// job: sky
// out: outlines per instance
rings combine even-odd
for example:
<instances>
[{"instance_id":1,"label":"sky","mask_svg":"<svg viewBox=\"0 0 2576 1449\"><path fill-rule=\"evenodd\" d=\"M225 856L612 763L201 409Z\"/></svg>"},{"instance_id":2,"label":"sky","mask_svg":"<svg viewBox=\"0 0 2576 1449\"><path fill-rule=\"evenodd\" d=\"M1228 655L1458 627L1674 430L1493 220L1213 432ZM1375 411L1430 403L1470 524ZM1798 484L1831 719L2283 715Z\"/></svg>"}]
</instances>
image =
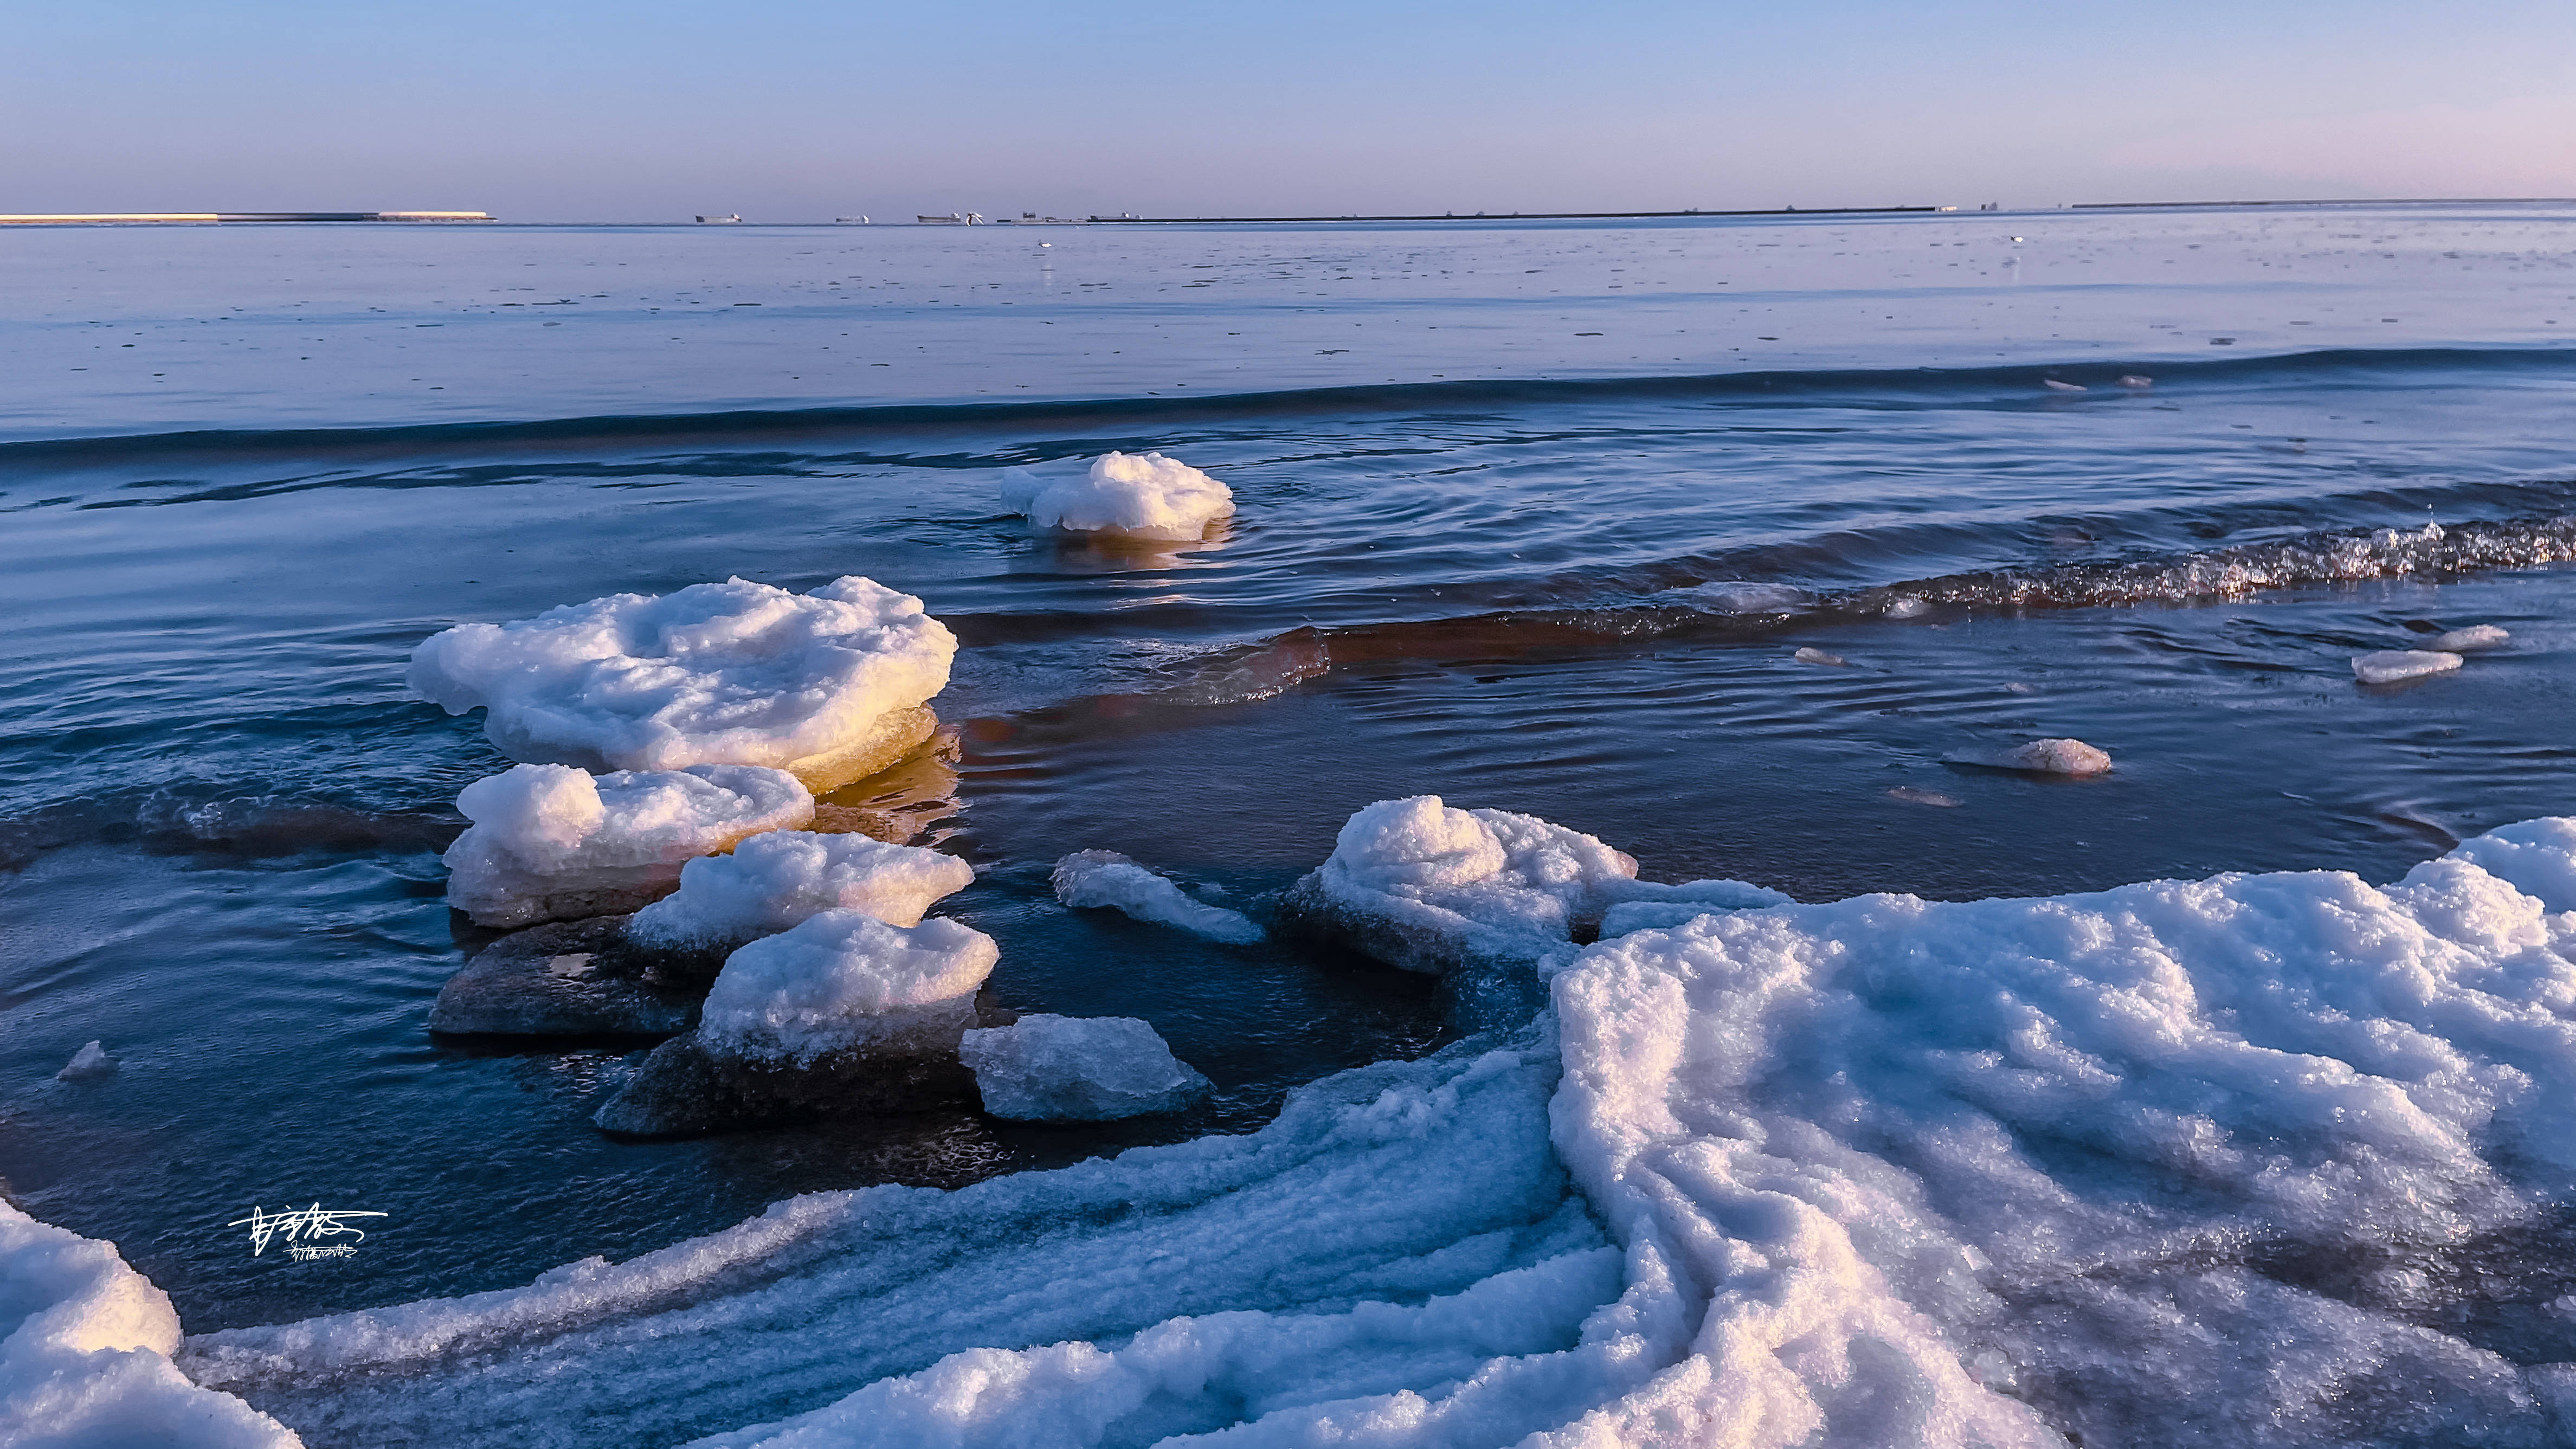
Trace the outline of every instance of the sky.
<instances>
[{"instance_id":1,"label":"sky","mask_svg":"<svg viewBox=\"0 0 2576 1449\"><path fill-rule=\"evenodd\" d=\"M78 4L0 3L0 212L477 209L522 221L666 221L716 211L772 222L973 210L999 214L1269 215L1643 210L2289 198L2576 196L2576 4L2515 0L2449 6L2357 0L1894 4L1855 0L1547 3L1128 3L577 0L83 0Z\"/></svg>"}]
</instances>

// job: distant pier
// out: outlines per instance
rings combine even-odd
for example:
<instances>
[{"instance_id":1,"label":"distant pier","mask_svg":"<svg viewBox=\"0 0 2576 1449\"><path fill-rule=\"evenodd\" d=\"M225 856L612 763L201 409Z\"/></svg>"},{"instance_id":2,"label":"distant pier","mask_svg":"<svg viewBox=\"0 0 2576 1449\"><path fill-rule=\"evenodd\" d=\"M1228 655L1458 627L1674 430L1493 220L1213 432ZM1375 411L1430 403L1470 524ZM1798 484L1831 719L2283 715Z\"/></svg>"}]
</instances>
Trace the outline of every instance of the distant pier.
<instances>
[{"instance_id":1,"label":"distant pier","mask_svg":"<svg viewBox=\"0 0 2576 1449\"><path fill-rule=\"evenodd\" d=\"M195 213L118 213L0 214L0 225L251 223L356 222L490 222L495 218L482 211L392 211L380 212Z\"/></svg>"}]
</instances>

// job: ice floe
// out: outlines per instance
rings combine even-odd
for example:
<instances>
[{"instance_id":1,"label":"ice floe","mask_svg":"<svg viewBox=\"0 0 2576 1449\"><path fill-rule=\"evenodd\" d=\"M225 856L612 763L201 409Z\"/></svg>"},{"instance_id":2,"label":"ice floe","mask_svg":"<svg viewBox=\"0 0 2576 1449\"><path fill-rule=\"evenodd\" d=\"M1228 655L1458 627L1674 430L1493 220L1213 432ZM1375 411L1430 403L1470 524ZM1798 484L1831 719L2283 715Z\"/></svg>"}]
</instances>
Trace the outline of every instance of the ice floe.
<instances>
[{"instance_id":1,"label":"ice floe","mask_svg":"<svg viewBox=\"0 0 2576 1449\"><path fill-rule=\"evenodd\" d=\"M966 1031L960 1049L961 1060L973 1073L987 1114L1019 1120L1109 1120L1181 1110L1211 1089L1206 1077L1177 1059L1151 1024L1132 1018L1077 1018L1033 1013L1007 1026Z\"/></svg>"},{"instance_id":2,"label":"ice floe","mask_svg":"<svg viewBox=\"0 0 2576 1449\"><path fill-rule=\"evenodd\" d=\"M2010 747L1974 747L1951 752L1943 758L1952 763L2038 774L2074 776L2090 776L2110 772L2114 765L2108 753L2082 741L2070 738L2045 738Z\"/></svg>"},{"instance_id":3,"label":"ice floe","mask_svg":"<svg viewBox=\"0 0 2576 1449\"><path fill-rule=\"evenodd\" d=\"M468 623L433 636L413 651L410 686L453 714L486 708L485 734L515 761L572 765L594 771L678 769L700 764L751 764L787 770L818 792L882 770L929 736L936 723L926 705L947 683L956 640L916 598L853 575L803 594L744 580L695 585L664 596L618 594L504 624Z\"/></svg>"},{"instance_id":4,"label":"ice floe","mask_svg":"<svg viewBox=\"0 0 2576 1449\"><path fill-rule=\"evenodd\" d=\"M2440 633L2424 642L2428 650L2453 653L2467 653L2499 648L2510 642L2510 632L2498 625L2480 624Z\"/></svg>"},{"instance_id":5,"label":"ice floe","mask_svg":"<svg viewBox=\"0 0 2576 1449\"><path fill-rule=\"evenodd\" d=\"M114 1247L38 1221L0 1200L0 1442L40 1449L301 1449L302 1439L239 1398L194 1384L170 1361L181 1345L181 1324L168 1296L122 1260Z\"/></svg>"},{"instance_id":6,"label":"ice floe","mask_svg":"<svg viewBox=\"0 0 2576 1449\"><path fill-rule=\"evenodd\" d=\"M702 765L666 771L621 771L596 777L572 766L523 764L466 786L457 807L473 824L446 851L449 903L483 926L504 927L633 911L677 888L683 864L762 832L811 824L816 811L812 795L792 773L758 766Z\"/></svg>"},{"instance_id":7,"label":"ice floe","mask_svg":"<svg viewBox=\"0 0 2576 1449\"><path fill-rule=\"evenodd\" d=\"M1472 964L1533 963L1600 922L1604 912L1620 902L1698 902L1708 909L1788 898L1739 882L1700 882L1678 887L1638 881L1636 860L1586 834L1512 811L1451 809L1436 795L1373 803L1349 817L1326 864L1301 878L1281 899L1282 911L1303 929L1389 965L1436 974Z\"/></svg>"},{"instance_id":8,"label":"ice floe","mask_svg":"<svg viewBox=\"0 0 2576 1449\"><path fill-rule=\"evenodd\" d=\"M1003 504L1039 527L1167 541L1194 541L1203 538L1211 526L1235 512L1230 489L1208 474L1159 453L1128 454L1112 451L1095 460L1084 477L1051 482L1017 469L1003 488Z\"/></svg>"},{"instance_id":9,"label":"ice floe","mask_svg":"<svg viewBox=\"0 0 2576 1449\"><path fill-rule=\"evenodd\" d=\"M1829 666L1844 666L1848 662L1843 656L1818 648L1808 646L1797 649L1792 656L1797 662Z\"/></svg>"},{"instance_id":10,"label":"ice floe","mask_svg":"<svg viewBox=\"0 0 2576 1449\"><path fill-rule=\"evenodd\" d=\"M2457 652L2408 649L2379 651L2353 657L2351 667L2356 678L2364 684L2385 684L2460 669L2465 661Z\"/></svg>"},{"instance_id":11,"label":"ice floe","mask_svg":"<svg viewBox=\"0 0 2576 1449\"><path fill-rule=\"evenodd\" d=\"M628 916L607 916L546 924L508 936L481 951L443 985L427 1019L430 1031L449 1034L572 1037L604 1036L666 1038L688 1029L698 1018L701 979L684 970L673 979L661 954L639 949L627 938Z\"/></svg>"},{"instance_id":12,"label":"ice floe","mask_svg":"<svg viewBox=\"0 0 2576 1449\"><path fill-rule=\"evenodd\" d=\"M56 1074L58 1080L71 1081L95 1080L114 1075L119 1067L119 1060L105 1050L101 1041L92 1040L81 1047Z\"/></svg>"},{"instance_id":13,"label":"ice floe","mask_svg":"<svg viewBox=\"0 0 2576 1449\"><path fill-rule=\"evenodd\" d=\"M916 925L931 904L973 882L973 868L962 859L925 848L895 845L856 835L774 830L742 842L731 854L689 861L682 869L679 890L635 913L626 933L639 947L717 956L761 937L784 931L822 911L849 907L896 926Z\"/></svg>"},{"instance_id":14,"label":"ice floe","mask_svg":"<svg viewBox=\"0 0 2576 1449\"><path fill-rule=\"evenodd\" d=\"M1215 940L1237 944L1258 941L1266 935L1262 927L1240 912L1205 904L1185 895L1176 883L1143 867L1125 855L1110 851L1088 850L1070 854L1057 861L1050 878L1059 901L1070 908L1113 908L1137 920L1173 926Z\"/></svg>"}]
</instances>

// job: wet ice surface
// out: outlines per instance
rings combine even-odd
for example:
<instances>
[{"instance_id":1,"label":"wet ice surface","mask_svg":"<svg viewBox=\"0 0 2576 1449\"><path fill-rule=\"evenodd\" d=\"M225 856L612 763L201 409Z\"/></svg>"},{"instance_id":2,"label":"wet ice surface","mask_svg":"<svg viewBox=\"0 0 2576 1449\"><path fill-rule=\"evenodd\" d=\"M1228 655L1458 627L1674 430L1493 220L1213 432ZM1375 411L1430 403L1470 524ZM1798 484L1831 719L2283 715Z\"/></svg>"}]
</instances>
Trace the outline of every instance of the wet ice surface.
<instances>
[{"instance_id":1,"label":"wet ice surface","mask_svg":"<svg viewBox=\"0 0 2576 1449\"><path fill-rule=\"evenodd\" d=\"M752 1218L774 1199L875 1183L954 1184L1265 1123L1294 1085L1369 1062L1417 1057L1456 1034L1450 987L1359 959L1273 942L1221 945L1110 911L1061 905L1049 873L1072 850L1116 850L1247 910L1330 854L1360 806L1437 791L1454 803L1535 814L1631 853L1653 881L1723 878L1825 902L1872 889L1941 899L2096 889L2231 869L2343 868L2392 882L2414 864L2503 822L2567 811L2576 773L2564 701L2576 675L2553 519L2576 507L2560 424L2576 377L2564 353L2521 350L2559 270L2514 220L2466 228L2410 215L2180 221L2412 236L2402 322L2339 325L2489 350L2201 364L2263 336L2240 320L2258 306L2305 320L2313 252L2259 254L2263 283L2054 294L2070 329L2003 374L1840 376L615 433L275 435L7 452L0 501L0 1161L9 1188L38 1218L108 1239L173 1297L191 1333L523 1285L559 1264L651 1252ZM634 1055L615 1043L531 1052L430 1040L425 1013L439 986L489 934L446 911L439 853L469 782L507 768L472 718L451 719L402 688L404 661L439 628L715 578L802 589L857 573L918 596L959 635L955 682L936 702L960 734L943 848L981 873L937 912L991 935L987 1006L1144 1021L1215 1083L1206 1102L1174 1116L1088 1126L1003 1124L967 1095L900 1120L764 1130L677 1144L614 1142L587 1124ZM1171 451L1225 479L1240 510L1225 538L1158 550L1037 537L993 503L1005 469L1080 466L1110 449ZM1465 1276L1376 1280L1264 1307L1399 1299L1411 1334L1485 1277L1574 1256L1529 1285L1523 1332L1495 1352L1555 1352L1594 1288L1583 1234L1517 1239ZM790 1392L715 1396L697 1430L815 1409L873 1377L929 1368L942 1353L1128 1330L1251 1301L1177 1296L1104 1320L974 1320ZM390 1215L355 1263L254 1261L238 1228L249 1204L316 1200ZM1350 322L1281 308L1246 283L1225 329L1277 368L1268 385L1345 378L1353 354L1296 360L1294 330ZM1715 304L1630 301L1658 229L1486 235L1440 245L1618 245L1587 307ZM2358 687L2349 662L2489 623L2511 638L2451 674ZM650 374L690 396L600 403L616 375L585 364L550 374L567 392L511 383L547 416L736 397L676 366ZM93 432L209 417L130 403L125 382L22 395ZM1944 757L2077 738L2119 767L2091 779L1957 768ZM281 395L317 422L505 415L498 382L460 412L373 412L335 381ZM2263 558L2379 560L2366 569L2254 568L2209 550L2270 547L2319 529L2396 532ZM2039 387L2036 362L2143 360L2153 389ZM1921 333L1836 333L1864 361L1946 356L1955 317ZM1321 1375L1355 1320L1280 1337L1244 1327L1246 1353L1294 1350ZM2520 1240L2483 1241L2460 1272L2529 1277ZM1440 306L1526 316L1481 269ZM2185 340L2135 340L2114 325L2152 301ZM123 1063L75 1084L53 1074L97 1038ZM1098 324L1152 334L1153 309L1074 302ZM1904 297L1938 311L2006 300L1933 285ZM1560 1187L1496 1199L1544 1223ZM2144 598L2120 607L2024 608L2015 599ZM1065 376L1128 388L1068 346ZM966 1268L997 1284L1043 1252Z\"/></svg>"},{"instance_id":2,"label":"wet ice surface","mask_svg":"<svg viewBox=\"0 0 2576 1449\"><path fill-rule=\"evenodd\" d=\"M988 228L388 227L26 229L8 241L17 286L0 314L0 436L91 436L209 426L291 427L687 413L721 409L1232 393L1436 381L2031 363L2098 394L2138 363L2320 348L2560 343L2576 317L2563 205L2492 207L1345 226Z\"/></svg>"}]
</instances>

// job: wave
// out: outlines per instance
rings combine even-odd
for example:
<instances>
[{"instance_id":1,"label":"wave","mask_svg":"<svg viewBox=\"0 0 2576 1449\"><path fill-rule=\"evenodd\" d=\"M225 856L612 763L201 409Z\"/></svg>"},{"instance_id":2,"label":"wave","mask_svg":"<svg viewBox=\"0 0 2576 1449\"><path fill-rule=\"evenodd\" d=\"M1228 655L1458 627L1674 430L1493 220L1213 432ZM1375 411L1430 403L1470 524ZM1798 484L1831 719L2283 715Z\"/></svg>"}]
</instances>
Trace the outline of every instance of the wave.
<instances>
[{"instance_id":1,"label":"wave","mask_svg":"<svg viewBox=\"0 0 2576 1449\"><path fill-rule=\"evenodd\" d=\"M194 464L325 458L341 463L506 451L576 454L679 446L720 449L928 434L977 436L1049 431L1121 433L1216 421L1285 417L1501 411L1549 406L1689 402L1759 402L1765 405L1900 408L1938 406L2060 407L2123 397L2122 377L2151 374L2156 392L2301 383L2328 385L2448 372L2510 377L2576 377L2576 347L2334 349L2200 361L2084 360L1967 368L1771 370L1682 375L1432 381L1178 397L1118 397L1053 401L929 403L305 429L205 429L149 434L38 439L0 443L0 470L87 470L182 460ZM2091 390L2090 396L2043 389L2043 377Z\"/></svg>"},{"instance_id":2,"label":"wave","mask_svg":"<svg viewBox=\"0 0 2576 1449\"><path fill-rule=\"evenodd\" d=\"M358 854L443 851L465 825L453 812L383 811L292 794L195 791L163 787L148 792L68 801L0 820L0 871L21 869L47 851L86 842L129 843L154 852L267 859L316 851Z\"/></svg>"}]
</instances>

